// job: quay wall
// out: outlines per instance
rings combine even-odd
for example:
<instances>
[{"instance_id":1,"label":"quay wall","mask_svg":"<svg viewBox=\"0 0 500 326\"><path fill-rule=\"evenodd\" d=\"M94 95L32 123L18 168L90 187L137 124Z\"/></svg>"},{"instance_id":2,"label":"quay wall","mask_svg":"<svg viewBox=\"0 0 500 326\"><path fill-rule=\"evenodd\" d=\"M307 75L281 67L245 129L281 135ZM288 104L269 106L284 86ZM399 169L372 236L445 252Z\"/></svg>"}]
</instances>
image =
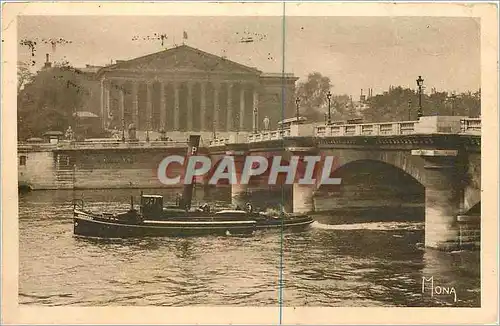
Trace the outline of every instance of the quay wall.
<instances>
[{"instance_id":1,"label":"quay wall","mask_svg":"<svg viewBox=\"0 0 500 326\"><path fill-rule=\"evenodd\" d=\"M186 147L178 148L163 148L128 150L113 149L101 150L60 150L18 151L18 180L19 186L28 187L33 190L80 189L136 188L162 188L167 186L159 182L157 175L157 168L162 159L168 155L185 155ZM177 175L182 172L182 166L178 164L170 166L168 174Z\"/></svg>"},{"instance_id":2,"label":"quay wall","mask_svg":"<svg viewBox=\"0 0 500 326\"><path fill-rule=\"evenodd\" d=\"M52 151L30 151L28 152L18 152L18 182L20 186L27 186L34 190L43 189L61 189L61 185L58 181L56 170L56 163L54 160L54 156Z\"/></svg>"}]
</instances>

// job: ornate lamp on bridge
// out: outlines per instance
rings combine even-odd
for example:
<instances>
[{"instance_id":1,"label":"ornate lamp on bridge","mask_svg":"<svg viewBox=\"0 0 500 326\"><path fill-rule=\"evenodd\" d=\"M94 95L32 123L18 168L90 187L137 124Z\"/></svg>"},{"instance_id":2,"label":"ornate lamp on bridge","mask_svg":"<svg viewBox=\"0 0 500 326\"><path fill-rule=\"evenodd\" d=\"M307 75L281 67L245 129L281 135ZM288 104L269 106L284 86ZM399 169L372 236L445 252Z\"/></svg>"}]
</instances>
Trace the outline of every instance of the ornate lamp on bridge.
<instances>
[{"instance_id":1,"label":"ornate lamp on bridge","mask_svg":"<svg viewBox=\"0 0 500 326\"><path fill-rule=\"evenodd\" d=\"M408 101L408 119L410 122L411 118L412 102L412 101L410 98Z\"/></svg>"},{"instance_id":2,"label":"ornate lamp on bridge","mask_svg":"<svg viewBox=\"0 0 500 326\"><path fill-rule=\"evenodd\" d=\"M122 142L125 142L125 120L126 119L122 118Z\"/></svg>"},{"instance_id":3,"label":"ornate lamp on bridge","mask_svg":"<svg viewBox=\"0 0 500 326\"><path fill-rule=\"evenodd\" d=\"M257 117L258 109L255 107L253 110L254 117L253 122L253 132L256 133L257 133L257 120L258 122Z\"/></svg>"},{"instance_id":4,"label":"ornate lamp on bridge","mask_svg":"<svg viewBox=\"0 0 500 326\"><path fill-rule=\"evenodd\" d=\"M330 91L329 90L327 94L328 104L328 117L327 124L329 125L331 122L331 97L332 95Z\"/></svg>"},{"instance_id":5,"label":"ornate lamp on bridge","mask_svg":"<svg viewBox=\"0 0 500 326\"><path fill-rule=\"evenodd\" d=\"M300 98L297 97L295 101L296 105L296 114L297 124L299 121L299 108Z\"/></svg>"},{"instance_id":6,"label":"ornate lamp on bridge","mask_svg":"<svg viewBox=\"0 0 500 326\"><path fill-rule=\"evenodd\" d=\"M424 80L420 75L417 80L416 80L419 92L419 105L417 115L417 116L419 119L422 115L423 117L422 106L422 89Z\"/></svg>"},{"instance_id":7,"label":"ornate lamp on bridge","mask_svg":"<svg viewBox=\"0 0 500 326\"><path fill-rule=\"evenodd\" d=\"M456 95L455 92L451 92L453 93L450 95L451 104L450 102L451 106L451 116L454 116L455 106Z\"/></svg>"}]
</instances>

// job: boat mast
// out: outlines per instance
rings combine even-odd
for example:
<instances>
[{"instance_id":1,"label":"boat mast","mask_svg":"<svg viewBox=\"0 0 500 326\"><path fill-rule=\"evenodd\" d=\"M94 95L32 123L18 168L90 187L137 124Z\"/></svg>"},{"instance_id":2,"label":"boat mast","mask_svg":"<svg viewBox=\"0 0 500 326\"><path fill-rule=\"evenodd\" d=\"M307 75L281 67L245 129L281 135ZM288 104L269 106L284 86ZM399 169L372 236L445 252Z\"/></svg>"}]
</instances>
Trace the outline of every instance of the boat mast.
<instances>
[{"instance_id":1,"label":"boat mast","mask_svg":"<svg viewBox=\"0 0 500 326\"><path fill-rule=\"evenodd\" d=\"M190 156L195 156L198 152L199 143L201 135L190 135L189 137L187 153L185 162L186 166ZM184 208L188 209L191 207L193 192L193 180L189 180L192 182L187 183L185 179L183 193L183 200ZM186 169L183 174L186 175Z\"/></svg>"}]
</instances>

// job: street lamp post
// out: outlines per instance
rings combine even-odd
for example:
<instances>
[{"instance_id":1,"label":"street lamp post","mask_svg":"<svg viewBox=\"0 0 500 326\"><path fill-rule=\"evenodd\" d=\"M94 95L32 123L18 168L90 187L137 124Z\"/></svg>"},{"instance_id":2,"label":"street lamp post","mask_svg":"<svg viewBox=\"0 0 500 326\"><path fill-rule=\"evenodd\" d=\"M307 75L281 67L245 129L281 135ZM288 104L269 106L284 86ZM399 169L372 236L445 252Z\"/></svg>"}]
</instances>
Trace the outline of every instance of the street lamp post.
<instances>
[{"instance_id":1,"label":"street lamp post","mask_svg":"<svg viewBox=\"0 0 500 326\"><path fill-rule=\"evenodd\" d=\"M255 107L253 111L254 117L253 122L254 120L253 127L253 132L256 133L257 133L257 115L258 109L256 108Z\"/></svg>"},{"instance_id":2,"label":"street lamp post","mask_svg":"<svg viewBox=\"0 0 500 326\"><path fill-rule=\"evenodd\" d=\"M451 115L454 116L455 106L455 102L456 96L455 92L452 92L451 97Z\"/></svg>"},{"instance_id":3,"label":"street lamp post","mask_svg":"<svg viewBox=\"0 0 500 326\"><path fill-rule=\"evenodd\" d=\"M329 90L327 94L328 104L328 119L327 124L329 125L331 122L331 97L332 95L330 91Z\"/></svg>"},{"instance_id":4,"label":"street lamp post","mask_svg":"<svg viewBox=\"0 0 500 326\"><path fill-rule=\"evenodd\" d=\"M213 131L213 139L217 138L216 137L216 126L217 122L215 118L213 121L213 129L212 127Z\"/></svg>"},{"instance_id":5,"label":"street lamp post","mask_svg":"<svg viewBox=\"0 0 500 326\"><path fill-rule=\"evenodd\" d=\"M412 101L410 98L408 101L408 119L410 122L411 118L411 113L412 105Z\"/></svg>"},{"instance_id":6,"label":"street lamp post","mask_svg":"<svg viewBox=\"0 0 500 326\"><path fill-rule=\"evenodd\" d=\"M126 119L122 118L122 142L125 142L125 120Z\"/></svg>"},{"instance_id":7,"label":"street lamp post","mask_svg":"<svg viewBox=\"0 0 500 326\"><path fill-rule=\"evenodd\" d=\"M299 108L300 98L297 97L295 101L296 103L296 118L298 124L299 121Z\"/></svg>"},{"instance_id":8,"label":"street lamp post","mask_svg":"<svg viewBox=\"0 0 500 326\"><path fill-rule=\"evenodd\" d=\"M422 88L424 80L420 75L417 80L416 80L418 88L419 96L419 105L418 109L417 116L419 119L422 115L423 117L422 104Z\"/></svg>"}]
</instances>

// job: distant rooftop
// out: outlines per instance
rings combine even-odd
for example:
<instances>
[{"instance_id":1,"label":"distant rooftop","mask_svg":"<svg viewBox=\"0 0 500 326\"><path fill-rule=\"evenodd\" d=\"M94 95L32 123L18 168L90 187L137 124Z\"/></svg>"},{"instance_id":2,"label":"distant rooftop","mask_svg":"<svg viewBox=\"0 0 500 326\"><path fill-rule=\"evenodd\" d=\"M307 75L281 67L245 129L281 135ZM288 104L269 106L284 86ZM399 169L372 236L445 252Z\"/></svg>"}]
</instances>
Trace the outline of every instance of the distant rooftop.
<instances>
[{"instance_id":1,"label":"distant rooftop","mask_svg":"<svg viewBox=\"0 0 500 326\"><path fill-rule=\"evenodd\" d=\"M292 73L263 73L262 72L261 77L273 77L273 78L285 76L286 77L294 77L296 76Z\"/></svg>"},{"instance_id":2,"label":"distant rooftop","mask_svg":"<svg viewBox=\"0 0 500 326\"><path fill-rule=\"evenodd\" d=\"M79 70L85 73L97 73L100 68L101 70L102 66L99 66L87 64L86 65L85 67L81 67L77 68Z\"/></svg>"}]
</instances>

